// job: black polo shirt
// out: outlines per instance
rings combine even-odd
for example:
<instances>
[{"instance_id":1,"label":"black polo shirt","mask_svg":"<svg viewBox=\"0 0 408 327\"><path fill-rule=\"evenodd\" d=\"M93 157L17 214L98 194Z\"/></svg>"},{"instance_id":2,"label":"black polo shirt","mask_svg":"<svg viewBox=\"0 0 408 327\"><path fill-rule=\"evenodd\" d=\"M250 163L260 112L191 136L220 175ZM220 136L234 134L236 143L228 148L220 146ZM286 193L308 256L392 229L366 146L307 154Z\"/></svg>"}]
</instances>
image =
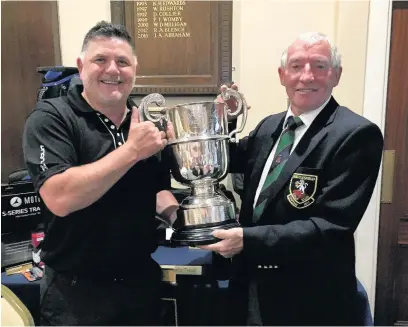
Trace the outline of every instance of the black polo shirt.
<instances>
[{"instance_id":1,"label":"black polo shirt","mask_svg":"<svg viewBox=\"0 0 408 327\"><path fill-rule=\"evenodd\" d=\"M158 191L170 188L170 174L167 163L166 152L162 152L160 157L156 155L137 163L97 201L88 207L72 213L65 217L58 217L49 213L47 220L47 229L42 248L42 260L58 272L112 274L125 269L130 272L140 271L139 265L150 257L157 247L154 221L156 205L156 195ZM83 86L79 84L73 86L65 97L39 101L26 122L23 140L24 159L37 192L47 179L68 169L97 161L126 142L130 124L131 112L129 112L119 129L104 115L91 107L82 97Z\"/></svg>"}]
</instances>

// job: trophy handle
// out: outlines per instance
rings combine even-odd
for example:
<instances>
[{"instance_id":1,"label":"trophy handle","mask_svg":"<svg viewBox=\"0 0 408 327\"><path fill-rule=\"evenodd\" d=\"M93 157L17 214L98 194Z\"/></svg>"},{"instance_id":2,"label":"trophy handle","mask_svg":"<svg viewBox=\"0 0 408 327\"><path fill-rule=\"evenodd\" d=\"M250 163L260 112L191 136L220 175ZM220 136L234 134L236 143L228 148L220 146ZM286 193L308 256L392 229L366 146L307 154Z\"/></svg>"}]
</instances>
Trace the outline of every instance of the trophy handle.
<instances>
[{"instance_id":1,"label":"trophy handle","mask_svg":"<svg viewBox=\"0 0 408 327\"><path fill-rule=\"evenodd\" d=\"M140 122L146 121L147 120L153 122L159 129L163 128L166 120L165 118L165 114L162 110L161 115L157 116L159 117L154 117L150 114L149 109L149 104L155 103L157 106L161 106L165 104L165 99L162 94L157 93L153 93L144 97L141 101L139 108L139 116Z\"/></svg>"},{"instance_id":2,"label":"trophy handle","mask_svg":"<svg viewBox=\"0 0 408 327\"><path fill-rule=\"evenodd\" d=\"M236 129L229 133L229 138L230 138L237 133L239 133L243 130L246 123L248 107L245 98L242 93L241 93L230 88L228 88L225 92L221 92L221 96L224 101L229 100L231 96L232 97L235 98L238 103L238 106L236 111L235 112L231 112L231 111L227 104L227 116L230 117L236 117L242 113L242 119L240 127Z\"/></svg>"}]
</instances>

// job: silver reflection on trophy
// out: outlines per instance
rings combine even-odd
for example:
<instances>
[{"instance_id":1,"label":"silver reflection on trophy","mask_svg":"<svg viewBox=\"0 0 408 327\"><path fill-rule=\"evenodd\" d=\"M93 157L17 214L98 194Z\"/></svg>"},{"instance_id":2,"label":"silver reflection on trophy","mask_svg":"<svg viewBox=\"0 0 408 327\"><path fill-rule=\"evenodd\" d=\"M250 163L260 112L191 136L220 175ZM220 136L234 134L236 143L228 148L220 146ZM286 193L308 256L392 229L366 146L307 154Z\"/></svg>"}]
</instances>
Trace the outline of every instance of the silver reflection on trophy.
<instances>
[{"instance_id":1,"label":"silver reflection on trophy","mask_svg":"<svg viewBox=\"0 0 408 327\"><path fill-rule=\"evenodd\" d=\"M178 222L179 228L172 234L171 243L178 245L196 245L213 243L217 241L211 234L213 230L220 228L224 229L240 226L236 220L234 204L222 194L218 192L219 182L227 176L228 172L229 159L228 142L233 135L242 131L245 125L247 116L247 104L241 93L228 89L220 95L226 101L232 96L237 102L237 108L236 112L231 112L227 105L216 101L198 102L177 105L172 107L164 107L158 116L152 116L149 111L149 104L155 103L160 106L165 103L164 97L157 93L149 95L142 99L139 109L141 121L147 120L164 125L169 121L173 124L174 134L168 139L168 145L171 149L172 160L171 165L171 171L174 178L178 182L191 188L191 194L182 201L178 214ZM228 133L228 118L237 116L242 113L242 118L240 127Z\"/></svg>"}]
</instances>

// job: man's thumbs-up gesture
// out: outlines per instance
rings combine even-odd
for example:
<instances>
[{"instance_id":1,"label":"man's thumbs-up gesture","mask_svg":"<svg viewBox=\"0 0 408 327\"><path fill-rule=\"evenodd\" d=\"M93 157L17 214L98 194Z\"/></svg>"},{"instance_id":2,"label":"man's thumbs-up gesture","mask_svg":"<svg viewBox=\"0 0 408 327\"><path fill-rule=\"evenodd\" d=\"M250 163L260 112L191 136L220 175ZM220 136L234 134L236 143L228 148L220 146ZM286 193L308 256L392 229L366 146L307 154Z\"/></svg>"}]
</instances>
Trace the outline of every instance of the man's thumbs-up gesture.
<instances>
[{"instance_id":1,"label":"man's thumbs-up gesture","mask_svg":"<svg viewBox=\"0 0 408 327\"><path fill-rule=\"evenodd\" d=\"M126 142L128 146L130 146L137 156L137 161L142 160L147 158L162 150L167 144L166 134L164 131L160 131L151 121L140 122L139 114L139 110L135 107L133 107L131 120L127 142Z\"/></svg>"}]
</instances>

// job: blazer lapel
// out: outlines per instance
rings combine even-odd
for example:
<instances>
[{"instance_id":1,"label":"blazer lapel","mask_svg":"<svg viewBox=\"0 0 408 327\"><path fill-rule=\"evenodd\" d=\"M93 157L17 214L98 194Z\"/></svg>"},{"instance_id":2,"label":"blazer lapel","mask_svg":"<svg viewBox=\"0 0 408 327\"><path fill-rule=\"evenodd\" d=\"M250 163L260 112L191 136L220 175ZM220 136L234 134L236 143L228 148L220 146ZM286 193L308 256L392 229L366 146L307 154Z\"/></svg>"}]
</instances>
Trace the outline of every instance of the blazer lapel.
<instances>
[{"instance_id":1,"label":"blazer lapel","mask_svg":"<svg viewBox=\"0 0 408 327\"><path fill-rule=\"evenodd\" d=\"M266 129L272 131L269 137L269 139L262 143L255 161L255 164L251 174L249 183L248 187L247 196L242 204L243 206L241 209L243 213L242 217L252 217L253 213L253 204L256 191L258 187L261 176L266 162L275 143L279 137L281 132L286 112L282 116L270 122L266 122L267 126L266 125Z\"/></svg>"},{"instance_id":2,"label":"blazer lapel","mask_svg":"<svg viewBox=\"0 0 408 327\"><path fill-rule=\"evenodd\" d=\"M309 155L314 148L326 137L327 131L325 127L331 123L334 117L334 112L338 105L334 98L332 97L328 104L316 118L303 136L301 140L291 154L287 162L279 176L271 188L265 208L264 213L266 212L266 208L274 201L276 196L288 181L296 170ZM258 218L262 218L263 214Z\"/></svg>"},{"instance_id":3,"label":"blazer lapel","mask_svg":"<svg viewBox=\"0 0 408 327\"><path fill-rule=\"evenodd\" d=\"M273 133L271 134L269 142L264 142L261 147L255 163L253 171L251 175L251 184L256 190L258 186L264 167L272 149L278 138L281 132L283 123L283 119L276 127Z\"/></svg>"}]
</instances>

